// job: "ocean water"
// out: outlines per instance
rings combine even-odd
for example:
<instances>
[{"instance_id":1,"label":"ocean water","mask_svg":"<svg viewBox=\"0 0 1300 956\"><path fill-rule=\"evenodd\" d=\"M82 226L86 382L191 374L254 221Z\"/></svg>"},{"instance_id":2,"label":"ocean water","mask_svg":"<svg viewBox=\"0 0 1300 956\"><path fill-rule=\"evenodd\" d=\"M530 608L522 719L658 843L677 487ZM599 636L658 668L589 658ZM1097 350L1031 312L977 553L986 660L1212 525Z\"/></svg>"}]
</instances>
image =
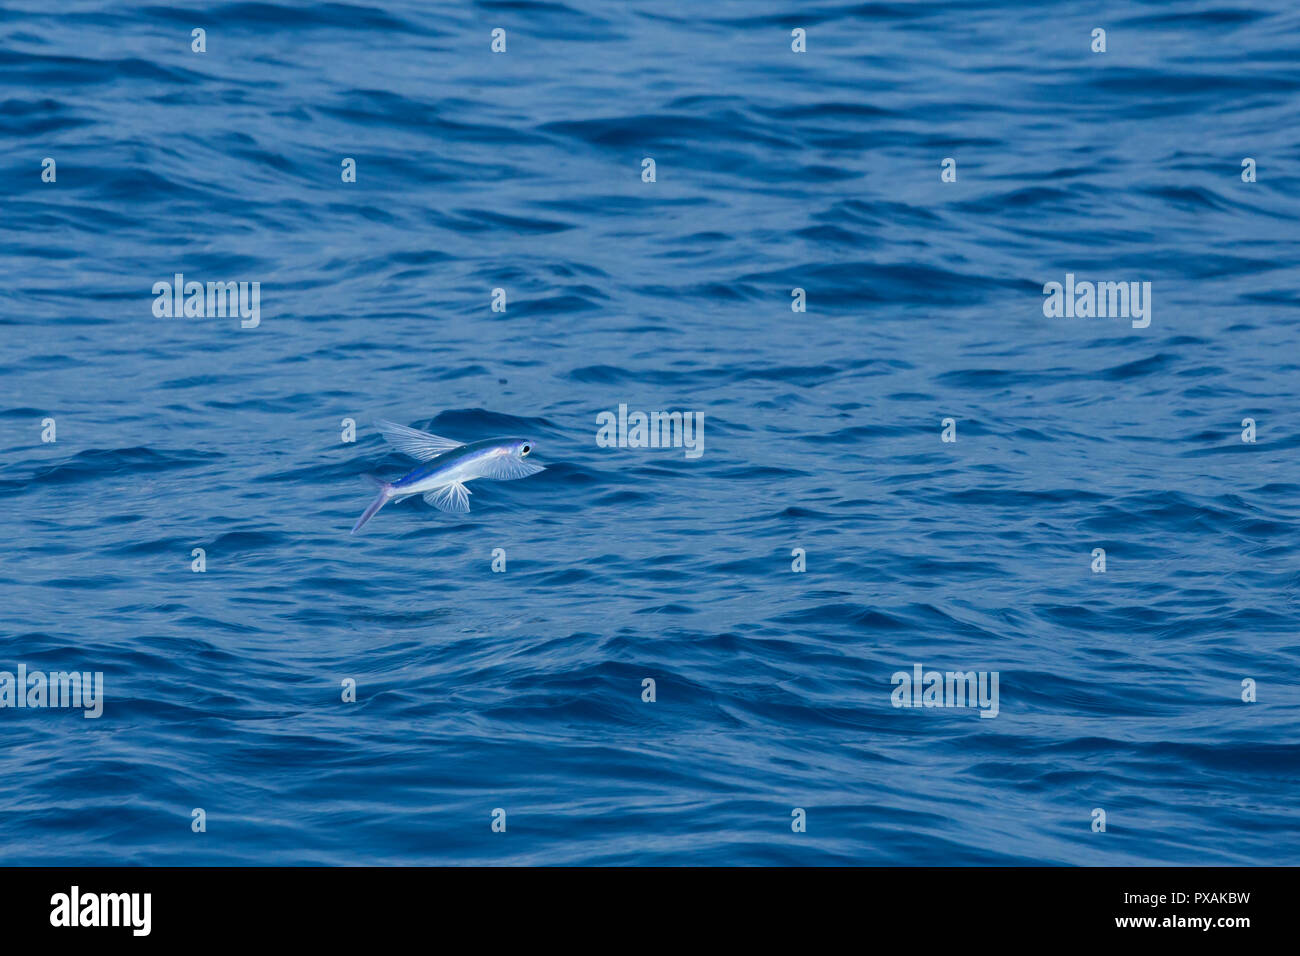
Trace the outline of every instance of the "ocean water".
<instances>
[{"instance_id":1,"label":"ocean water","mask_svg":"<svg viewBox=\"0 0 1300 956\"><path fill-rule=\"evenodd\" d=\"M0 12L0 493L0 670L102 672L102 716L71 708L0 708L0 862L11 864L1300 864L1300 497L1297 374L1300 369L1300 9L1290 2L605 2L49 4L9 1ZM395 478L414 466L374 431L382 417L458 439L531 437L546 472L515 482L474 481L469 515L443 514L416 497L387 507L356 537L348 531L374 493L363 474ZM997 717L987 708L894 707L894 674L915 668L999 674ZM1046 282L1149 281L1148 321L1044 315ZM619 408L703 415L702 450L600 446L597 418ZM155 316L155 282L259 282L258 325L230 316Z\"/></svg>"}]
</instances>

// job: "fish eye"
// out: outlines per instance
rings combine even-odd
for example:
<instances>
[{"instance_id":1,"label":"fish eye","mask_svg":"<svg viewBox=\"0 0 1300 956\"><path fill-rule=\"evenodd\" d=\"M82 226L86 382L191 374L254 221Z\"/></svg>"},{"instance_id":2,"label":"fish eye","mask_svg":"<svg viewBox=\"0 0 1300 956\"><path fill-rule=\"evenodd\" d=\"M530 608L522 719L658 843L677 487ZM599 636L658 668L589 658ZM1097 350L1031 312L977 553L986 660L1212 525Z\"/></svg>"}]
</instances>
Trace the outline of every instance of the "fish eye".
<instances>
[{"instance_id":1,"label":"fish eye","mask_svg":"<svg viewBox=\"0 0 1300 956\"><path fill-rule=\"evenodd\" d=\"M521 452L522 456L528 455L532 447L528 444L525 444L522 448Z\"/></svg>"}]
</instances>

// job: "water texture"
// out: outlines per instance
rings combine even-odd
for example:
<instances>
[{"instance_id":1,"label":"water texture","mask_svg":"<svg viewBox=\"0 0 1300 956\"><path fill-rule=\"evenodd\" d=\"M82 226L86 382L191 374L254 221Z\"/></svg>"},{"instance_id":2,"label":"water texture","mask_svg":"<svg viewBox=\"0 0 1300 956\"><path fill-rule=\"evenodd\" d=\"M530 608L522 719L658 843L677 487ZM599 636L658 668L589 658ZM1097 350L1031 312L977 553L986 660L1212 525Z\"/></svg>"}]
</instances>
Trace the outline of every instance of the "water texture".
<instances>
[{"instance_id":1,"label":"water texture","mask_svg":"<svg viewBox=\"0 0 1300 956\"><path fill-rule=\"evenodd\" d=\"M0 13L0 669L102 671L103 716L72 709L0 708L0 862L11 864L1300 864L1298 364L1300 360L1300 8L1290 2L612 2L103 4L6 1ZM388 506L356 537L347 532L374 494L363 473L394 479L413 467L374 431L382 417L458 439L530 437L546 472L515 482L474 482L469 515L445 515L416 498ZM999 673L1000 710L893 707L891 674L914 667ZM1081 280L1151 282L1150 323L1044 315L1044 283ZM597 415L619 408L703 414L703 451L599 447ZM260 325L229 316L155 317L154 283L187 280L260 282Z\"/></svg>"}]
</instances>

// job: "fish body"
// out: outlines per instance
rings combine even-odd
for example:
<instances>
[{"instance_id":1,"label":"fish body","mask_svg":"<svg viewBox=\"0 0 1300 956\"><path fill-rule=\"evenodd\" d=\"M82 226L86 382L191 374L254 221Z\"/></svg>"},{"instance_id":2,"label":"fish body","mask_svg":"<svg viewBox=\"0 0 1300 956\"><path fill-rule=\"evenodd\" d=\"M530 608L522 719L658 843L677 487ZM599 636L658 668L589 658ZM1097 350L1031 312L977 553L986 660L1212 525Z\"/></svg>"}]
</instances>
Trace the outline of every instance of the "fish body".
<instances>
[{"instance_id":1,"label":"fish body","mask_svg":"<svg viewBox=\"0 0 1300 956\"><path fill-rule=\"evenodd\" d=\"M390 484L395 498L424 493L453 482L463 483L481 477L494 477L503 457L517 455L520 462L526 454L522 451L525 446L531 452L531 443L523 439L506 438L484 440L467 444L439 455Z\"/></svg>"},{"instance_id":2,"label":"fish body","mask_svg":"<svg viewBox=\"0 0 1300 956\"><path fill-rule=\"evenodd\" d=\"M378 495L354 525L354 534L389 501L420 494L430 504L444 511L455 513L469 512L467 482L480 478L511 480L528 476L544 470L543 466L527 459L536 445L531 439L511 438L490 439L463 444L418 430L387 422L378 422L377 426L386 439L400 451L425 462L397 480L390 482L371 478L379 487Z\"/></svg>"}]
</instances>

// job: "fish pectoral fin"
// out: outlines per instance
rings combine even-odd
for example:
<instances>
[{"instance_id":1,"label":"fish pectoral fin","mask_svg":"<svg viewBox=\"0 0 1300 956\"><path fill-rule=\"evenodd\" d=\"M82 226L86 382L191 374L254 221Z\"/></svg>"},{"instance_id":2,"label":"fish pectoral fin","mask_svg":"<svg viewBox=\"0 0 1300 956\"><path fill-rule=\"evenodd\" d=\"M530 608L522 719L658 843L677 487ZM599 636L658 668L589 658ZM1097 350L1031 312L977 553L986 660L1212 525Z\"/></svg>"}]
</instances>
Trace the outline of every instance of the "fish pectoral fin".
<instances>
[{"instance_id":1,"label":"fish pectoral fin","mask_svg":"<svg viewBox=\"0 0 1300 956\"><path fill-rule=\"evenodd\" d=\"M380 419L375 424L377 429L386 440L400 452L418 460L429 460L456 448L461 447L462 443L431 434L423 431Z\"/></svg>"},{"instance_id":2,"label":"fish pectoral fin","mask_svg":"<svg viewBox=\"0 0 1300 956\"><path fill-rule=\"evenodd\" d=\"M468 513L470 509L468 499L470 492L465 485L459 482L454 482L447 485L441 486L428 492L423 495L425 501L434 507L445 512L454 513Z\"/></svg>"},{"instance_id":3,"label":"fish pectoral fin","mask_svg":"<svg viewBox=\"0 0 1300 956\"><path fill-rule=\"evenodd\" d=\"M541 465L534 461L522 459L508 454L487 459L479 465L478 476L495 480L513 480L529 476L545 470L545 466Z\"/></svg>"}]
</instances>

